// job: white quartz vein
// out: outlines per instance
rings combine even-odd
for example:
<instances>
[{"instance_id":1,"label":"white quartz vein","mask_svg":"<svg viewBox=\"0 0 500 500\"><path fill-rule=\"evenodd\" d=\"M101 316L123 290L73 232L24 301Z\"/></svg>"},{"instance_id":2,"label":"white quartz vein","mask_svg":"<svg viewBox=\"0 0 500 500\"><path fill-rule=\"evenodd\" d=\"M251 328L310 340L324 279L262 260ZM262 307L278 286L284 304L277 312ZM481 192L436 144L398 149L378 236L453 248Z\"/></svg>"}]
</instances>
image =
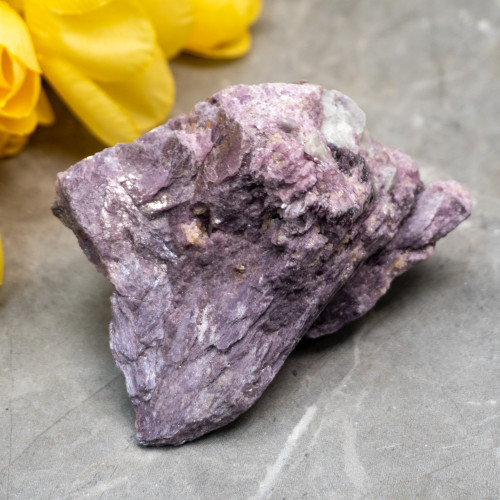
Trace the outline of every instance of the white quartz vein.
<instances>
[{"instance_id":1,"label":"white quartz vein","mask_svg":"<svg viewBox=\"0 0 500 500\"><path fill-rule=\"evenodd\" d=\"M259 488L255 496L251 497L252 500L257 500L264 499L268 493L270 493L282 469L290 455L294 449L300 437L304 434L315 415L317 411L317 407L313 405L306 409L306 411L300 420L296 425L287 439L285 444L274 463L267 467L267 471L264 480L260 483Z\"/></svg>"},{"instance_id":2,"label":"white quartz vein","mask_svg":"<svg viewBox=\"0 0 500 500\"><path fill-rule=\"evenodd\" d=\"M342 445L344 454L344 470L347 476L357 491L364 491L366 484L368 480L368 476L358 456L356 447L357 431L355 427L348 418L344 418L342 423L343 437L343 441Z\"/></svg>"}]
</instances>

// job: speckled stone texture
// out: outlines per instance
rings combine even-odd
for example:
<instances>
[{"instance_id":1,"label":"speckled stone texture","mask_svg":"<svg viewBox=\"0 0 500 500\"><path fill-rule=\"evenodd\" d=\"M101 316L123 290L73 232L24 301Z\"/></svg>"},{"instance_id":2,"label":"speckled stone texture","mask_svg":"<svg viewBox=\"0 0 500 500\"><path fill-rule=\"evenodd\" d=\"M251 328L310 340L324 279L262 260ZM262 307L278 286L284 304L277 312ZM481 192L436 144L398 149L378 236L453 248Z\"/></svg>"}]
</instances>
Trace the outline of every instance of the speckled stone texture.
<instances>
[{"instance_id":1,"label":"speckled stone texture","mask_svg":"<svg viewBox=\"0 0 500 500\"><path fill-rule=\"evenodd\" d=\"M315 337L336 331L341 325L365 313L387 289L392 279L415 263L432 255L434 243L470 214L470 198L457 182L442 182L423 187L415 163L403 153L374 142L365 131L365 114L347 96L309 84L267 84L231 87L196 105L192 114L179 116L130 144L121 144L84 160L58 176L54 213L74 231L86 255L114 285L110 331L112 352L123 373L135 411L138 441L146 445L182 444L234 420L259 398L303 335Z\"/></svg>"}]
</instances>

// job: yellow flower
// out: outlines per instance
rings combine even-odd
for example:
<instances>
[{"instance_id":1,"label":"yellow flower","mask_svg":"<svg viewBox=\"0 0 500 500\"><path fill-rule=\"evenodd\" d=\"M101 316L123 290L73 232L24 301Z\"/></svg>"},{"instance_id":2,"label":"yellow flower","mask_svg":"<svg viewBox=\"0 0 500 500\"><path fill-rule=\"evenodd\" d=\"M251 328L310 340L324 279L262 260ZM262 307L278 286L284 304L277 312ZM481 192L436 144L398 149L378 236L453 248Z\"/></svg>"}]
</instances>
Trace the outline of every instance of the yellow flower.
<instances>
[{"instance_id":1,"label":"yellow flower","mask_svg":"<svg viewBox=\"0 0 500 500\"><path fill-rule=\"evenodd\" d=\"M41 67L46 78L70 108L87 126L98 137L107 144L132 141L141 134L162 122L170 109L174 99L174 82L163 53L157 41L155 30L145 8L140 0L25 0L24 9L26 20L31 32Z\"/></svg>"},{"instance_id":2,"label":"yellow flower","mask_svg":"<svg viewBox=\"0 0 500 500\"><path fill-rule=\"evenodd\" d=\"M244 55L250 48L249 26L259 14L262 0L10 0L10 4L23 13L32 36L38 61L45 77L71 109L97 137L107 144L132 141L144 132L164 121L173 103L175 89L173 79L165 59L172 57L183 49L206 57L229 58ZM25 62L32 84L32 94L28 104L27 91L23 90L21 100L30 111L15 122L19 127L0 137L0 150L16 151L38 121L48 121L51 117L48 102L40 89L40 70L30 42L30 53L26 48L22 54L31 53L31 66ZM29 41L29 35L20 17L1 0L0 4L17 20L16 28L24 27L24 35ZM13 37L8 30L0 34L0 50L3 42ZM37 95L41 95L38 108L34 109ZM0 133L5 130L1 126L3 107L0 113Z\"/></svg>"},{"instance_id":3,"label":"yellow flower","mask_svg":"<svg viewBox=\"0 0 500 500\"><path fill-rule=\"evenodd\" d=\"M185 47L186 50L205 57L220 58L228 58L237 57L247 53L250 48L251 40L248 28L256 19L260 13L261 5L261 0L191 0L194 18L193 28Z\"/></svg>"},{"instance_id":4,"label":"yellow flower","mask_svg":"<svg viewBox=\"0 0 500 500\"><path fill-rule=\"evenodd\" d=\"M13 155L19 152L26 142L29 135L35 128L38 122L49 123L53 120L52 112L45 96L41 91L40 68L37 61L30 35L24 22L16 11L5 2L0 0L0 157Z\"/></svg>"},{"instance_id":5,"label":"yellow flower","mask_svg":"<svg viewBox=\"0 0 500 500\"><path fill-rule=\"evenodd\" d=\"M148 15L156 31L158 41L166 57L169 59L179 53L184 46L191 32L194 20L193 16L193 12L190 0L142 0L142 4Z\"/></svg>"}]
</instances>

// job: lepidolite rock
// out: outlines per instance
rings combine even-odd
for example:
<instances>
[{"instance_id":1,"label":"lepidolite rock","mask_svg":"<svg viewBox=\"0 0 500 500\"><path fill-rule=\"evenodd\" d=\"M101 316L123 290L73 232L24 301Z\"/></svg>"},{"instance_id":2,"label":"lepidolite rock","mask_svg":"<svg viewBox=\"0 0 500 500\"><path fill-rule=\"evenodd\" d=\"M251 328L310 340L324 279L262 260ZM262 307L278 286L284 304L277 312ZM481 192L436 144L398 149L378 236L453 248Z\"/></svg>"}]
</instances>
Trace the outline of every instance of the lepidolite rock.
<instances>
[{"instance_id":1,"label":"lepidolite rock","mask_svg":"<svg viewBox=\"0 0 500 500\"><path fill-rule=\"evenodd\" d=\"M231 87L196 105L192 113L175 118L130 144L120 144L84 160L58 176L54 213L74 231L86 255L114 285L110 331L112 353L123 373L135 411L138 441L148 445L182 444L234 420L259 398L303 335L314 337L336 331L342 324L364 314L387 289L393 278L416 262L430 256L435 242L470 214L471 201L458 182L442 182L423 187L415 163L401 152L378 144L365 133L365 115L352 100L339 93L308 84L265 84Z\"/></svg>"}]
</instances>

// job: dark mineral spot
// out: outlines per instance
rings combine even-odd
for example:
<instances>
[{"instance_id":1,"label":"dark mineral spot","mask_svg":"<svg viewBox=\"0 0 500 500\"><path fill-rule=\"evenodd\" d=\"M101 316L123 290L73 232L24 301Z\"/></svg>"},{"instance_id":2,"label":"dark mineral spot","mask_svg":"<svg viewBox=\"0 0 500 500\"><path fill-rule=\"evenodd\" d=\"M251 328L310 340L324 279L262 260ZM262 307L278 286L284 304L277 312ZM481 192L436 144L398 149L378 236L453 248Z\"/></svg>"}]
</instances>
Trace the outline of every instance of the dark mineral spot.
<instances>
[{"instance_id":1,"label":"dark mineral spot","mask_svg":"<svg viewBox=\"0 0 500 500\"><path fill-rule=\"evenodd\" d=\"M178 116L130 144L120 144L83 160L58 176L53 213L74 231L85 254L114 285L110 342L115 361L123 372L135 412L137 439L144 445L182 444L232 421L259 398L301 338L335 333L342 325L366 313L387 290L394 277L430 256L437 242L470 214L471 198L454 180L423 186L416 165L407 155L371 140L365 129L365 115L352 100L340 93L309 84L266 84L226 88L205 102L198 103L189 115Z\"/></svg>"}]
</instances>

